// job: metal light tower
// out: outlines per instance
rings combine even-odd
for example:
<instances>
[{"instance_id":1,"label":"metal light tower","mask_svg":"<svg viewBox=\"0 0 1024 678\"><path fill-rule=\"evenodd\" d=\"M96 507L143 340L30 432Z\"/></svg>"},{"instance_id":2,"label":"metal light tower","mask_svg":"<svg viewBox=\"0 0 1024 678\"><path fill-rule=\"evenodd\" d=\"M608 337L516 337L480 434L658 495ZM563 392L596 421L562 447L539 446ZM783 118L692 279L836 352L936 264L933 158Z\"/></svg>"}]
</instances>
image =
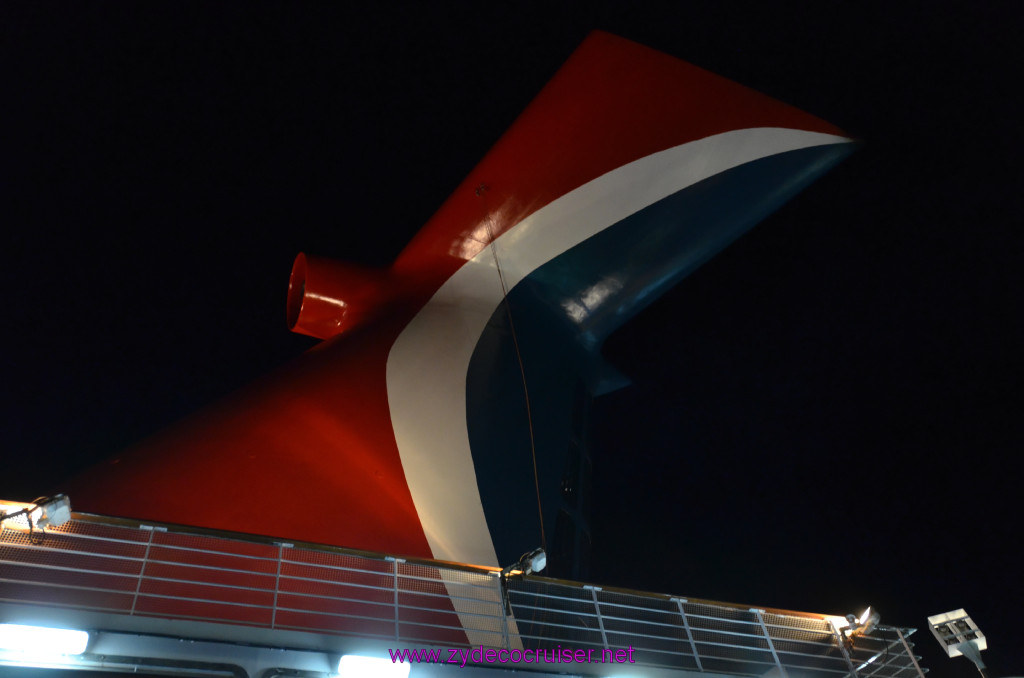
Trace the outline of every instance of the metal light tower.
<instances>
[{"instance_id":1,"label":"metal light tower","mask_svg":"<svg viewBox=\"0 0 1024 678\"><path fill-rule=\"evenodd\" d=\"M980 651L987 649L987 642L985 636L980 630L977 625L967 614L963 608L945 613L928 617L929 626L933 634L950 657L966 656L974 663L984 678L990 678L981 656Z\"/></svg>"}]
</instances>

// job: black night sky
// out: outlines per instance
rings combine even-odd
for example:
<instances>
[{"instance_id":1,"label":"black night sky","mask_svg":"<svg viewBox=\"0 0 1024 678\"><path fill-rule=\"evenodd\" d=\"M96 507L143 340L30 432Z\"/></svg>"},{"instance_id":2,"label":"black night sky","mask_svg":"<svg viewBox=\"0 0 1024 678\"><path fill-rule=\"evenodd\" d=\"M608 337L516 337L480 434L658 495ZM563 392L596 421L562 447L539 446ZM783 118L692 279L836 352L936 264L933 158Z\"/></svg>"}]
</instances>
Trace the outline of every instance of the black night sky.
<instances>
[{"instance_id":1,"label":"black night sky","mask_svg":"<svg viewBox=\"0 0 1024 678\"><path fill-rule=\"evenodd\" d=\"M299 250L366 264L387 265L592 28L601 28L672 54L813 113L865 142L858 152L610 338L605 353L635 384L598 401L592 414L595 449L594 582L733 602L843 614L874 604L886 623L918 627L917 648L935 677L974 675L966 660L946 660L924 626L926 616L964 606L990 638L986 659L995 676L1024 674L1017 619L1024 602L1018 517L1024 443L1022 329L1021 110L1020 5L993 2L817 3L702 2L530 4L468 3L1 3L0 8L0 187L4 309L1 497L24 500L60 487L61 479L228 393L313 345L285 329L285 290L292 259Z\"/></svg>"}]
</instances>

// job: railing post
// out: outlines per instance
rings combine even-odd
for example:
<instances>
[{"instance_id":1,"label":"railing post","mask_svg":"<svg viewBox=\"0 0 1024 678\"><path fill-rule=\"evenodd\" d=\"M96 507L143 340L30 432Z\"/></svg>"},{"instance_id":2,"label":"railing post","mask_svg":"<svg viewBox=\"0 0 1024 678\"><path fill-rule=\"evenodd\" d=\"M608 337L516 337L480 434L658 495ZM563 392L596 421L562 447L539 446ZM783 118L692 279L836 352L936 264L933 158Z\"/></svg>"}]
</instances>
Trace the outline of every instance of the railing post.
<instances>
[{"instance_id":1,"label":"railing post","mask_svg":"<svg viewBox=\"0 0 1024 678\"><path fill-rule=\"evenodd\" d=\"M782 678L787 678L787 673L774 647L774 645L763 618L763 610L756 608L750 608L749 611L755 613L764 635L769 648L779 670Z\"/></svg>"},{"instance_id":2,"label":"railing post","mask_svg":"<svg viewBox=\"0 0 1024 678\"><path fill-rule=\"evenodd\" d=\"M137 583L132 602L131 610L129 614L134 615L137 605L138 598L141 590L141 586L149 556L155 530L152 526L144 525L140 525L140 529L147 530L149 534L139 574L137 578Z\"/></svg>"},{"instance_id":3,"label":"railing post","mask_svg":"<svg viewBox=\"0 0 1024 678\"><path fill-rule=\"evenodd\" d=\"M600 610L600 605L597 597L597 593L602 588L585 584L583 588L590 590L591 593L600 630L603 644L605 650L610 650L606 632Z\"/></svg>"},{"instance_id":4,"label":"railing post","mask_svg":"<svg viewBox=\"0 0 1024 678\"><path fill-rule=\"evenodd\" d=\"M506 598L509 594L504 579L504 575L500 572L496 572L495 580L496 584L502 622L502 632L504 644L506 649L511 653L511 646L508 620L510 605Z\"/></svg>"},{"instance_id":5,"label":"railing post","mask_svg":"<svg viewBox=\"0 0 1024 678\"><path fill-rule=\"evenodd\" d=\"M897 634L914 666L920 678L925 678L925 675L918 662L910 646L906 640L900 628L896 627Z\"/></svg>"},{"instance_id":6,"label":"railing post","mask_svg":"<svg viewBox=\"0 0 1024 678\"><path fill-rule=\"evenodd\" d=\"M843 637L836 626L830 622L826 622L832 630L836 639L837 645L844 657L850 671L850 675L854 678L859 678L850 656L843 641Z\"/></svg>"},{"instance_id":7,"label":"railing post","mask_svg":"<svg viewBox=\"0 0 1024 678\"><path fill-rule=\"evenodd\" d=\"M278 598L280 587L280 582L283 560L283 549L286 547L291 548L294 544L278 542L277 544L278 548L277 563L273 601L271 625L271 630L275 629Z\"/></svg>"},{"instance_id":8,"label":"railing post","mask_svg":"<svg viewBox=\"0 0 1024 678\"><path fill-rule=\"evenodd\" d=\"M394 610L395 640L397 644L400 639L399 595L398 568L399 563L406 562L404 559L388 556L385 558L393 563L393 598Z\"/></svg>"},{"instance_id":9,"label":"railing post","mask_svg":"<svg viewBox=\"0 0 1024 678\"><path fill-rule=\"evenodd\" d=\"M683 622L684 629L690 644L692 652L696 665L698 671L703 672L703 668L700 659L684 608L683 609L682 603L687 601L676 598L672 600L675 601Z\"/></svg>"}]
</instances>

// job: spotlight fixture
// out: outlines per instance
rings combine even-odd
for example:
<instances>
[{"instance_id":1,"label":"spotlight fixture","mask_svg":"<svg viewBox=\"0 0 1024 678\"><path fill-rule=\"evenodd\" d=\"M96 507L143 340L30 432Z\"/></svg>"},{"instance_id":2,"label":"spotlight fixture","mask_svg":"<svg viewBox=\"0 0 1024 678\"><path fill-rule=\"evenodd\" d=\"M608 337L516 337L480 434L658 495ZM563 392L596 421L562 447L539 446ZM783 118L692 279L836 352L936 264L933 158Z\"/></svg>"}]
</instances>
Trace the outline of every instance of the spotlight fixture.
<instances>
[{"instance_id":1,"label":"spotlight fixture","mask_svg":"<svg viewBox=\"0 0 1024 678\"><path fill-rule=\"evenodd\" d=\"M855 617L849 614L847 618L850 622L850 635L869 635L874 629L880 621L880 614L869 606L862 613L859 617Z\"/></svg>"},{"instance_id":2,"label":"spotlight fixture","mask_svg":"<svg viewBox=\"0 0 1024 678\"><path fill-rule=\"evenodd\" d=\"M860 615L848 614L845 618L837 616L828 617L827 620L847 644L851 644L854 637L868 635L873 631L880 621L880 614L869 606Z\"/></svg>"},{"instance_id":3,"label":"spotlight fixture","mask_svg":"<svg viewBox=\"0 0 1024 678\"><path fill-rule=\"evenodd\" d=\"M985 636L963 608L945 613L928 617L929 628L939 643L950 657L965 656L973 662L983 677L987 678L988 674L980 653L987 648L987 641Z\"/></svg>"},{"instance_id":4,"label":"spotlight fixture","mask_svg":"<svg viewBox=\"0 0 1024 678\"><path fill-rule=\"evenodd\" d=\"M515 564L507 566L502 570L502 576L523 575L529 575L543 570L546 566L546 553L543 548L538 547L532 551L523 554Z\"/></svg>"},{"instance_id":5,"label":"spotlight fixture","mask_svg":"<svg viewBox=\"0 0 1024 678\"><path fill-rule=\"evenodd\" d=\"M542 570L546 568L546 552L541 546L531 551L523 554L516 563L507 566L502 569L500 575L500 582L503 602L506 615L512 615L511 602L509 596L509 577L529 575Z\"/></svg>"}]
</instances>

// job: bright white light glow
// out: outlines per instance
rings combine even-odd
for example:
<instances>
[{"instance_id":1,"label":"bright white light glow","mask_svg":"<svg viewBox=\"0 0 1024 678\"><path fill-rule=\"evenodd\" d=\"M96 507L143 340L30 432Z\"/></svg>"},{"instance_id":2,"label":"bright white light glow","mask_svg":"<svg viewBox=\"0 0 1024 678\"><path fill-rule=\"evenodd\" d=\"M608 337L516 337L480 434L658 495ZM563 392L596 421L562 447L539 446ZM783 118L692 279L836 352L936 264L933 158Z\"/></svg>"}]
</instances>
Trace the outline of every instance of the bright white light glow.
<instances>
[{"instance_id":1,"label":"bright white light glow","mask_svg":"<svg viewBox=\"0 0 1024 678\"><path fill-rule=\"evenodd\" d=\"M18 505L10 504L0 508L4 515L10 515L27 508L32 507L29 514L22 514L15 517L5 517L4 524L5 527L19 530L28 531L29 527L29 517L31 517L33 524L37 525L43 514L42 509L29 504Z\"/></svg>"},{"instance_id":2,"label":"bright white light glow","mask_svg":"<svg viewBox=\"0 0 1024 678\"><path fill-rule=\"evenodd\" d=\"M338 670L339 678L406 678L411 670L409 664L393 662L390 658L385 658L354 655L343 655L339 663Z\"/></svg>"},{"instance_id":3,"label":"bright white light glow","mask_svg":"<svg viewBox=\"0 0 1024 678\"><path fill-rule=\"evenodd\" d=\"M826 621L830 623L836 630L840 630L849 627L849 621L843 617L835 616L827 616Z\"/></svg>"},{"instance_id":4,"label":"bright white light glow","mask_svg":"<svg viewBox=\"0 0 1024 678\"><path fill-rule=\"evenodd\" d=\"M871 615L871 607L866 608L858 620L859 625L864 625L869 619Z\"/></svg>"},{"instance_id":5,"label":"bright white light glow","mask_svg":"<svg viewBox=\"0 0 1024 678\"><path fill-rule=\"evenodd\" d=\"M38 656L71 655L81 654L85 651L90 635L84 631L13 624L0 624L0 649Z\"/></svg>"}]
</instances>

